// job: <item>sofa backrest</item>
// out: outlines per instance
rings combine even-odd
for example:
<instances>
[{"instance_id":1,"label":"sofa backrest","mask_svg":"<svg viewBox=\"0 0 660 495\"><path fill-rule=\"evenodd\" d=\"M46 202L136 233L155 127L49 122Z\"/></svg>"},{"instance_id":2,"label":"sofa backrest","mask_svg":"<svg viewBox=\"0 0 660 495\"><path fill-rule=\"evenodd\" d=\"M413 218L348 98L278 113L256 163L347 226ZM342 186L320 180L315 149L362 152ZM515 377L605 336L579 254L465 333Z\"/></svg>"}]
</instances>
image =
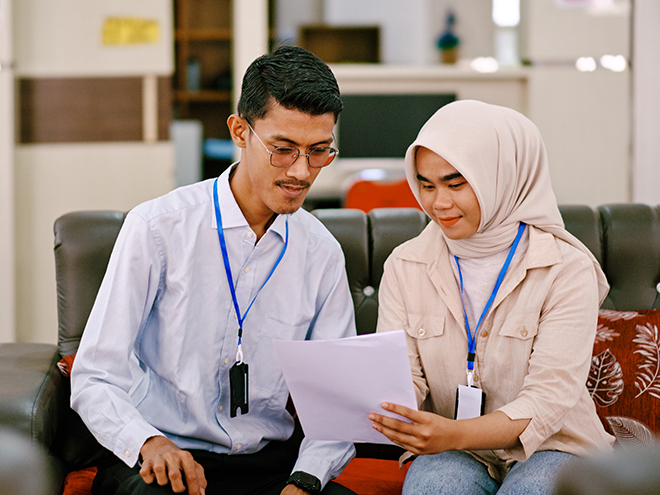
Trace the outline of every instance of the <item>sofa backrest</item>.
<instances>
[{"instance_id":1,"label":"sofa backrest","mask_svg":"<svg viewBox=\"0 0 660 495\"><path fill-rule=\"evenodd\" d=\"M61 356L75 355L87 320L106 270L107 265L118 234L126 214L119 211L80 211L66 214L56 220L54 227L54 246L56 273L58 324L58 345Z\"/></svg>"},{"instance_id":2,"label":"sofa backrest","mask_svg":"<svg viewBox=\"0 0 660 495\"><path fill-rule=\"evenodd\" d=\"M660 308L658 285L660 281L660 207L637 204L614 204L593 208L582 205L560 207L567 229L577 237L592 251L603 267L611 286L610 292L602 308L624 310ZM122 211L82 211L63 215L54 224L58 319L58 344L62 356L75 353L87 319L105 271L112 248L125 217ZM345 209L326 209L313 212L339 241L344 251L350 287L355 307L358 334L375 332L378 308L378 290L385 260L396 246L420 233L429 221L423 212L412 208L384 208L372 210L367 214L359 210Z\"/></svg>"}]
</instances>

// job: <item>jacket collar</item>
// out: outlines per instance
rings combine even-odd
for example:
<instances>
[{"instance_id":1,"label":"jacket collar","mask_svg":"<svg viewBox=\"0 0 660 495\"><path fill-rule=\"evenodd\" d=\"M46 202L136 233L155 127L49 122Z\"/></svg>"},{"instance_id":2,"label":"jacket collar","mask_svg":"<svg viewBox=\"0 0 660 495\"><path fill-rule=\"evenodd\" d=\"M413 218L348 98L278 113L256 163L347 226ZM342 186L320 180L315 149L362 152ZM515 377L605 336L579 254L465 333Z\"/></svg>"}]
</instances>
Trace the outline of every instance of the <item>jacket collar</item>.
<instances>
[{"instance_id":1,"label":"jacket collar","mask_svg":"<svg viewBox=\"0 0 660 495\"><path fill-rule=\"evenodd\" d=\"M416 242L405 245L398 254L399 259L432 265L445 258L450 256L447 245L442 234L441 228L435 222L430 222L424 230L418 237ZM563 261L556 238L551 234L543 231L532 226L528 226L529 232L529 244L525 259L524 269L542 268L557 264Z\"/></svg>"},{"instance_id":2,"label":"jacket collar","mask_svg":"<svg viewBox=\"0 0 660 495\"><path fill-rule=\"evenodd\" d=\"M437 224L431 222L418 237L416 242L409 243L402 248L398 254L399 259L428 265L426 271L433 284L439 292L447 307L457 321L463 322L463 311L461 300L460 291L451 267L452 257L444 240L441 229ZM512 265L493 303L490 313L524 280L527 270L552 266L563 261L556 238L551 234L543 231L529 225L529 245L522 262Z\"/></svg>"}]
</instances>

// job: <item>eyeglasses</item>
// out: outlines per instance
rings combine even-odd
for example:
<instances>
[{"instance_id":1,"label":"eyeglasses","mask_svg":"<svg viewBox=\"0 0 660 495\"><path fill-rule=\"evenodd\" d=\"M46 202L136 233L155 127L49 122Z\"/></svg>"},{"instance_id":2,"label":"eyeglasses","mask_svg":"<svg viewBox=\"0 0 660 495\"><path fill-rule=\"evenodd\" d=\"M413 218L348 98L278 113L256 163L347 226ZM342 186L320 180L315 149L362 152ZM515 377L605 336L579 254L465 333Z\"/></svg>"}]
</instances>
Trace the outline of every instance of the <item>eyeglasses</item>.
<instances>
[{"instance_id":1,"label":"eyeglasses","mask_svg":"<svg viewBox=\"0 0 660 495\"><path fill-rule=\"evenodd\" d=\"M270 164L275 167L280 168L286 168L293 165L299 156L306 156L309 167L316 168L322 168L330 164L336 157L339 153L337 149L330 147L325 147L311 148L308 154L302 153L297 147L275 147L273 151L269 150L247 120L246 121L250 129L264 147L270 156Z\"/></svg>"}]
</instances>

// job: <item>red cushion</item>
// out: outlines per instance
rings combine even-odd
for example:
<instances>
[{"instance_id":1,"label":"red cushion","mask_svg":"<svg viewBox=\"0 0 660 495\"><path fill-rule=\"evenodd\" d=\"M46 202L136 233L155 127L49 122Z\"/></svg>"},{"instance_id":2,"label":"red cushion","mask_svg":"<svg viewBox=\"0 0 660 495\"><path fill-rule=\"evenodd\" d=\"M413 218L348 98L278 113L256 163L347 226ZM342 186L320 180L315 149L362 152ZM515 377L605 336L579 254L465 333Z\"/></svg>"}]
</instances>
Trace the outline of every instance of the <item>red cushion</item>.
<instances>
[{"instance_id":1,"label":"red cushion","mask_svg":"<svg viewBox=\"0 0 660 495\"><path fill-rule=\"evenodd\" d=\"M63 495L91 495L92 484L97 472L97 467L91 467L69 472L65 478Z\"/></svg>"},{"instance_id":2,"label":"red cushion","mask_svg":"<svg viewBox=\"0 0 660 495\"><path fill-rule=\"evenodd\" d=\"M599 314L597 335L594 347L591 368L587 384L596 405L597 412L607 429L618 436L636 435L649 436L643 431L644 425L656 434L660 433L660 339L658 329L660 325L660 310L620 311L601 310Z\"/></svg>"},{"instance_id":3,"label":"red cushion","mask_svg":"<svg viewBox=\"0 0 660 495\"><path fill-rule=\"evenodd\" d=\"M363 458L354 458L347 466L342 473L335 481L360 495L400 495L402 490L404 479L410 463L404 465L399 470L398 461L394 460L387 460Z\"/></svg>"},{"instance_id":4,"label":"red cushion","mask_svg":"<svg viewBox=\"0 0 660 495\"><path fill-rule=\"evenodd\" d=\"M344 200L344 207L347 208L359 209L368 213L371 209L383 207L409 207L421 209L408 184L407 180L404 178L400 180L392 182L383 182L364 180L358 181L351 185L346 194Z\"/></svg>"}]
</instances>

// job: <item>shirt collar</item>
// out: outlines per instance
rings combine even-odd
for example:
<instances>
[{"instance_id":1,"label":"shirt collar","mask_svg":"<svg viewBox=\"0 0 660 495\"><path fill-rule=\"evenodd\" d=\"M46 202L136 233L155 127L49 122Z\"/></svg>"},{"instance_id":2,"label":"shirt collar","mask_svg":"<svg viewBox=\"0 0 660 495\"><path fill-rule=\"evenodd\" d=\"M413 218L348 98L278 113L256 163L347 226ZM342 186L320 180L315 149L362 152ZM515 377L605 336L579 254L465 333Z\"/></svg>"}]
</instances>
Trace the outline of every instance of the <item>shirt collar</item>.
<instances>
[{"instance_id":1,"label":"shirt collar","mask_svg":"<svg viewBox=\"0 0 660 495\"><path fill-rule=\"evenodd\" d=\"M236 228L241 227L250 228L248 223L238 205L229 184L229 179L232 169L238 166L238 161L229 167L219 176L217 188L219 204L222 216L222 223L224 229ZM284 239L286 234L286 218L290 215L278 215L270 226L268 230L276 233ZM211 227L217 230L217 225L215 215L215 209L211 207ZM211 204L213 204L213 181L210 181L210 186Z\"/></svg>"}]
</instances>

